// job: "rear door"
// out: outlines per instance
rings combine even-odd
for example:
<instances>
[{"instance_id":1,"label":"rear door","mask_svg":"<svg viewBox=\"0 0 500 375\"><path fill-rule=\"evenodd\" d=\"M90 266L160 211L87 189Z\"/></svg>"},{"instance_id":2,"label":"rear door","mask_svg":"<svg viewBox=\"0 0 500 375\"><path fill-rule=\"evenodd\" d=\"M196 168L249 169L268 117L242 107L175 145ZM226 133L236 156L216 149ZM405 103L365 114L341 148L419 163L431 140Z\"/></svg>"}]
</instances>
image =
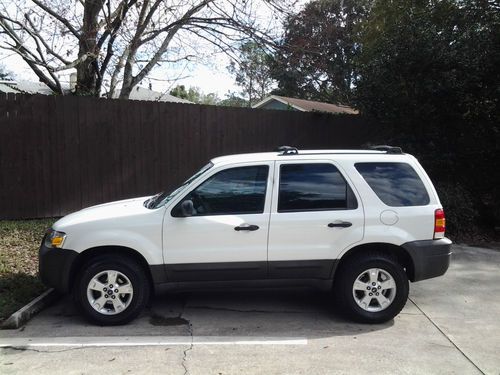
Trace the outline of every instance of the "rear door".
<instances>
[{"instance_id":1,"label":"rear door","mask_svg":"<svg viewBox=\"0 0 500 375\"><path fill-rule=\"evenodd\" d=\"M328 160L316 160L312 161L277 161L275 165L275 183L273 192L268 249L268 261L269 277L290 279L305 278L328 279L331 275L333 266L342 250L363 239L364 221L363 208L359 197L336 163Z\"/></svg>"}]
</instances>

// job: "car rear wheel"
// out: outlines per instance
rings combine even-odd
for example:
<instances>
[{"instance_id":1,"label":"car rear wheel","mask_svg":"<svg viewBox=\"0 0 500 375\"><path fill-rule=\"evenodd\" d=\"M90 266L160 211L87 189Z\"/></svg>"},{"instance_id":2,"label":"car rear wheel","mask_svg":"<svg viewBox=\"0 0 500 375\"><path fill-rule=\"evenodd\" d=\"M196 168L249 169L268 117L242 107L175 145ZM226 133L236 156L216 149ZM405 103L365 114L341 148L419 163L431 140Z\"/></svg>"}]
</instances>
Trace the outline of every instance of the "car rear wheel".
<instances>
[{"instance_id":1,"label":"car rear wheel","mask_svg":"<svg viewBox=\"0 0 500 375\"><path fill-rule=\"evenodd\" d=\"M403 268L396 259L383 253L373 253L359 254L347 260L339 271L335 291L342 309L348 317L356 321L366 323L382 323L394 318L404 307L408 297L409 285L407 276Z\"/></svg>"},{"instance_id":2,"label":"car rear wheel","mask_svg":"<svg viewBox=\"0 0 500 375\"><path fill-rule=\"evenodd\" d=\"M75 299L86 317L92 322L101 325L116 325L128 323L138 315L147 303L150 293L149 281L142 267L132 259L115 255L103 255L93 259L84 266L79 275L74 289Z\"/></svg>"}]
</instances>

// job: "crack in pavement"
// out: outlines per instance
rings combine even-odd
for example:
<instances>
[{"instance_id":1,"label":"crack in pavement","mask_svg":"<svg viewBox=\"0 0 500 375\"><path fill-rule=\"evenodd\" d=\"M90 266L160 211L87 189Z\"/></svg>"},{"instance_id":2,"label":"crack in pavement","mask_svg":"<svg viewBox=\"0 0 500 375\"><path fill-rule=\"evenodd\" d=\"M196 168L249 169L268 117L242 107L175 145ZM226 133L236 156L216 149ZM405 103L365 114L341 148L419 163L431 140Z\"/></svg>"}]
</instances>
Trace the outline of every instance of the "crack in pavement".
<instances>
[{"instance_id":1,"label":"crack in pavement","mask_svg":"<svg viewBox=\"0 0 500 375\"><path fill-rule=\"evenodd\" d=\"M456 343L439 327L437 323L432 320L417 304L414 300L409 297L408 296L408 300L412 302L415 306L428 320L452 345L454 347L461 353L463 357L475 367L481 374L485 375L485 372L479 368L479 366L474 362L472 360L462 349L460 349Z\"/></svg>"},{"instance_id":2,"label":"crack in pavement","mask_svg":"<svg viewBox=\"0 0 500 375\"><path fill-rule=\"evenodd\" d=\"M77 346L65 349L59 350L44 350L31 348L23 346L4 346L6 347L2 347L2 349L9 349L17 351L30 351L34 352L47 354L54 353L58 353L71 351L83 349L88 349L85 347L81 347Z\"/></svg>"},{"instance_id":3,"label":"crack in pavement","mask_svg":"<svg viewBox=\"0 0 500 375\"><path fill-rule=\"evenodd\" d=\"M180 319L184 319L187 323L188 333L189 331L190 337L190 346L186 349L183 352L182 365L184 369L184 375L188 375L189 373L187 366L187 355L189 351L193 350L194 345L194 341L192 325L190 320L182 317L185 311L187 304L187 300L184 300L182 311L180 313L178 317Z\"/></svg>"}]
</instances>

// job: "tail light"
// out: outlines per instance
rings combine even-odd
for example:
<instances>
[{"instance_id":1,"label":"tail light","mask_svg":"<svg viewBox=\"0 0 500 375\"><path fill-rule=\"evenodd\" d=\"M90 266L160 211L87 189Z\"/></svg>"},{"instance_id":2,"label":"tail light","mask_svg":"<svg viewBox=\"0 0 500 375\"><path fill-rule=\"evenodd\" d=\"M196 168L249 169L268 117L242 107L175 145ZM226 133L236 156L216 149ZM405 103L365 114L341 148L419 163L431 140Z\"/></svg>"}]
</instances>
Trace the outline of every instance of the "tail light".
<instances>
[{"instance_id":1,"label":"tail light","mask_svg":"<svg viewBox=\"0 0 500 375\"><path fill-rule=\"evenodd\" d=\"M445 215L443 209L436 209L435 212L435 216L434 235L434 239L439 239L444 238L445 234L445 230L446 224Z\"/></svg>"}]
</instances>

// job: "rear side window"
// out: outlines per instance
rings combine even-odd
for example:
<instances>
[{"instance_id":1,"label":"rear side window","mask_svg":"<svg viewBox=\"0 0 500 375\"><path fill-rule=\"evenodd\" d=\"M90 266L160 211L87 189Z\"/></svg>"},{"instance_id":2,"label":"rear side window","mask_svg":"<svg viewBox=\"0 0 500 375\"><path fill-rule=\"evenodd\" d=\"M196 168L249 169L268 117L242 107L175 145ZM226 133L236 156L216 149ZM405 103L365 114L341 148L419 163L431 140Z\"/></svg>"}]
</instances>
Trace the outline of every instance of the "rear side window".
<instances>
[{"instance_id":1,"label":"rear side window","mask_svg":"<svg viewBox=\"0 0 500 375\"><path fill-rule=\"evenodd\" d=\"M355 167L376 194L386 205L395 207L412 206L420 206L429 204L429 195L423 183L415 171L409 164L403 163L397 163L383 162L375 163L371 162L369 163L356 163Z\"/></svg>"},{"instance_id":2,"label":"rear side window","mask_svg":"<svg viewBox=\"0 0 500 375\"><path fill-rule=\"evenodd\" d=\"M334 165L325 163L318 163L316 164L285 164L280 166L280 178L278 208L278 212L314 211L329 210L352 209L357 208L357 201L352 191L339 171Z\"/></svg>"}]
</instances>

